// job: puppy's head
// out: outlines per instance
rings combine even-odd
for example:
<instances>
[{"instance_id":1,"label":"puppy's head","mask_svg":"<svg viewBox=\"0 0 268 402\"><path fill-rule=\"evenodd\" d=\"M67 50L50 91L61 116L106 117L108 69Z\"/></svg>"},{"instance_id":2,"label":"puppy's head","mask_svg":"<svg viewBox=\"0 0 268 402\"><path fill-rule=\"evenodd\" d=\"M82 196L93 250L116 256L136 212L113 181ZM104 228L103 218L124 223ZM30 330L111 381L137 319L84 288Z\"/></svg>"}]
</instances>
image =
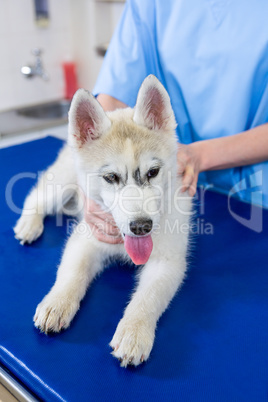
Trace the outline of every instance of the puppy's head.
<instances>
[{"instance_id":1,"label":"puppy's head","mask_svg":"<svg viewBox=\"0 0 268 402\"><path fill-rule=\"evenodd\" d=\"M163 212L165 198L169 181L173 180L176 175L176 153L177 149L175 131L176 124L169 97L165 89L154 76L149 76L144 81L139 91L136 105L134 109L128 108L105 113L98 101L89 93L84 90L80 90L74 95L69 115L69 144L73 147L79 183L86 197L92 198L106 206L112 214L125 240L125 249L135 264L144 264L148 259L152 250L152 239L151 235L158 226Z\"/></svg>"}]
</instances>

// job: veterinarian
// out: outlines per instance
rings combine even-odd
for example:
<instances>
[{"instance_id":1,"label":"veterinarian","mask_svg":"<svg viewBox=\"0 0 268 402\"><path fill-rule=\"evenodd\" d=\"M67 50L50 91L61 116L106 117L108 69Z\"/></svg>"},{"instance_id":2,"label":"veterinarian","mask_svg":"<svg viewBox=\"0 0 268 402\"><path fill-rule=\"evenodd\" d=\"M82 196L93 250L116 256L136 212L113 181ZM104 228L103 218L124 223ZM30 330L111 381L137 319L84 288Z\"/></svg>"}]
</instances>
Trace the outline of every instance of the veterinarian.
<instances>
[{"instance_id":1,"label":"veterinarian","mask_svg":"<svg viewBox=\"0 0 268 402\"><path fill-rule=\"evenodd\" d=\"M147 75L154 74L165 86L170 96L178 125L177 130L178 141L182 144L178 152L178 171L183 174L183 181L191 196L195 194L197 182L201 185L208 185L221 192L228 194L232 188L240 199L250 202L252 192L256 186L261 186L262 192L258 204L268 207L268 163L258 163L268 159L268 30L267 22L268 2L264 0L256 2L240 0L233 1L223 0L185 0L179 1L171 0L161 1L128 0L126 4L121 20L114 34L95 87L94 92L105 110L112 110L119 107L134 106L140 84ZM94 227L105 221L106 227L105 233L98 235L99 239L110 243L120 241L119 233L108 215L100 215L98 207L92 202L88 201L88 223Z\"/></svg>"}]
</instances>

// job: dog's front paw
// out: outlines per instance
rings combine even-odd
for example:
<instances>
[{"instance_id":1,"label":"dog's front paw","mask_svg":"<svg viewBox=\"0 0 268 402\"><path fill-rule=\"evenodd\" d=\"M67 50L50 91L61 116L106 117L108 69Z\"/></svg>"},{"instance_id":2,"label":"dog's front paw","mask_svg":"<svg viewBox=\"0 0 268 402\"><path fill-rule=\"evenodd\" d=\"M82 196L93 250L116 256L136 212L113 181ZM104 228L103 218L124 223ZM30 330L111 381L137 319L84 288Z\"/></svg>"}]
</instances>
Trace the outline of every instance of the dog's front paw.
<instances>
[{"instance_id":1,"label":"dog's front paw","mask_svg":"<svg viewBox=\"0 0 268 402\"><path fill-rule=\"evenodd\" d=\"M39 329L46 334L50 332L59 332L63 329L68 328L72 320L79 308L79 303L75 302L71 297L63 296L59 294L55 294L49 293L37 307L34 318L34 325Z\"/></svg>"},{"instance_id":2,"label":"dog's front paw","mask_svg":"<svg viewBox=\"0 0 268 402\"><path fill-rule=\"evenodd\" d=\"M19 240L21 245L25 243L30 243L34 241L42 234L44 226L43 225L43 218L42 216L37 214L32 214L34 215L22 215L17 222L16 226L14 228L15 238Z\"/></svg>"},{"instance_id":3,"label":"dog's front paw","mask_svg":"<svg viewBox=\"0 0 268 402\"><path fill-rule=\"evenodd\" d=\"M134 320L123 318L119 323L110 345L113 349L112 355L117 358L121 362L121 366L125 367L128 365L132 365L137 366L141 363L147 360L150 354L154 341L155 329L151 327L145 322L141 320Z\"/></svg>"}]
</instances>

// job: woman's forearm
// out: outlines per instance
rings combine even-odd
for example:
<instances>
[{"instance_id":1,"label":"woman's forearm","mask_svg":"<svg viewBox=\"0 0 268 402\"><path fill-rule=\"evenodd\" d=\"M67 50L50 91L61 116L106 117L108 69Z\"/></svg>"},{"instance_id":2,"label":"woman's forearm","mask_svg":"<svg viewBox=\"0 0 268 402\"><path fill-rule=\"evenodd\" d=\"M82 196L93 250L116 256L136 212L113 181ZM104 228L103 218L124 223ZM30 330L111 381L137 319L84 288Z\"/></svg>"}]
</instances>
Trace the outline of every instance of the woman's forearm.
<instances>
[{"instance_id":1,"label":"woman's forearm","mask_svg":"<svg viewBox=\"0 0 268 402\"><path fill-rule=\"evenodd\" d=\"M97 99L105 111L112 111L116 109L128 107L127 106L126 104L111 96L106 94L99 94L97 97Z\"/></svg>"},{"instance_id":2,"label":"woman's forearm","mask_svg":"<svg viewBox=\"0 0 268 402\"><path fill-rule=\"evenodd\" d=\"M217 170L259 163L268 159L268 124L265 124L249 130L242 133L226 137L209 140L199 141L190 145L194 153L198 155L200 172L208 170Z\"/></svg>"}]
</instances>

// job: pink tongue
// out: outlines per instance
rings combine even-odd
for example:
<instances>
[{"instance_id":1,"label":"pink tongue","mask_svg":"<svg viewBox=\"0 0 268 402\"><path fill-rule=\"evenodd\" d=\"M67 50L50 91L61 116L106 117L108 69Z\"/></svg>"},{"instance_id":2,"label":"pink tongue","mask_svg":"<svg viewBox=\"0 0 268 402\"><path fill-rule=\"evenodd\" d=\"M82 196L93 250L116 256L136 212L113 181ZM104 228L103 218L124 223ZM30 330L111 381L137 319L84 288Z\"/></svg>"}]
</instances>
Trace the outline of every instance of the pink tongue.
<instances>
[{"instance_id":1,"label":"pink tongue","mask_svg":"<svg viewBox=\"0 0 268 402\"><path fill-rule=\"evenodd\" d=\"M125 236L125 240L124 242L125 248L132 261L137 265L145 264L148 260L150 256L152 251L153 245L152 239L150 235L146 236L136 237L129 236L127 235Z\"/></svg>"}]
</instances>

